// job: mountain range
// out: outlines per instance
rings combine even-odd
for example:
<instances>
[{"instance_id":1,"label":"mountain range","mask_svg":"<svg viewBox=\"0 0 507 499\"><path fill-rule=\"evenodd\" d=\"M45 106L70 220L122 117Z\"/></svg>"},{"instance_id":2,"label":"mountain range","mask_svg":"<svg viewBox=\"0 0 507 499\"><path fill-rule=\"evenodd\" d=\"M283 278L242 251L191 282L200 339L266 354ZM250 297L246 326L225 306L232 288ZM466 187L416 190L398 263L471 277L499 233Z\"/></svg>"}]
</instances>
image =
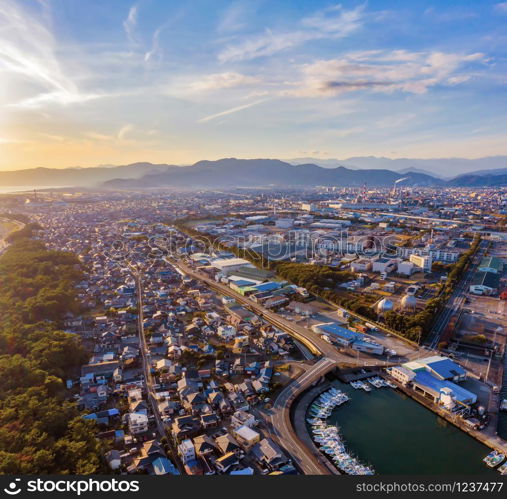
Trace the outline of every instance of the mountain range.
<instances>
[{"instance_id":1,"label":"mountain range","mask_svg":"<svg viewBox=\"0 0 507 499\"><path fill-rule=\"evenodd\" d=\"M463 174L480 172L507 167L507 156L492 156L472 159L462 158L441 158L433 159L399 158L395 159L383 157L367 156L369 157L352 157L344 159L321 159L309 157L286 160L292 164L311 163L327 168L334 168L338 166L343 166L355 169L387 169L403 173L410 171L415 171L420 173L424 173L441 178L450 179Z\"/></svg>"},{"instance_id":2,"label":"mountain range","mask_svg":"<svg viewBox=\"0 0 507 499\"><path fill-rule=\"evenodd\" d=\"M463 186L474 187L507 186L507 168L498 168L459 175L449 180L442 179L417 168L405 168L398 171L377 168L369 169L354 169L343 166L330 167L326 168L312 163L294 164L274 159L246 159L226 158L214 161L201 161L186 167L173 165L142 162L119 166L105 166L85 168L70 168L62 169L40 168L12 171L0 172L0 186L79 187L97 187L109 189L182 188L186 189L201 188L262 187L273 186L278 187L331 186L358 187L363 185L383 187L390 187L397 181L406 186Z\"/></svg>"}]
</instances>

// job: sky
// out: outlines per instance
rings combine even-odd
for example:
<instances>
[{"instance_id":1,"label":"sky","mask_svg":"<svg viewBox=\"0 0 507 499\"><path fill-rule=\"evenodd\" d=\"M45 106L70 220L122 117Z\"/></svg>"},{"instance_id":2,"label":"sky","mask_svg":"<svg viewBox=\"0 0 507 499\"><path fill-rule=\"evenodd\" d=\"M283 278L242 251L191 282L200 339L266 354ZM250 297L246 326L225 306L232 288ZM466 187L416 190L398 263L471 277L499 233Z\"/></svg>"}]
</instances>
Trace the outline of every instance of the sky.
<instances>
[{"instance_id":1,"label":"sky","mask_svg":"<svg viewBox=\"0 0 507 499\"><path fill-rule=\"evenodd\" d=\"M156 163L189 164L202 159L314 157L324 159L375 155L395 158L476 157L507 154L507 2L489 1L373 0L367 1L223 0L0 0L0 170L40 167L90 166L148 161Z\"/></svg>"}]
</instances>

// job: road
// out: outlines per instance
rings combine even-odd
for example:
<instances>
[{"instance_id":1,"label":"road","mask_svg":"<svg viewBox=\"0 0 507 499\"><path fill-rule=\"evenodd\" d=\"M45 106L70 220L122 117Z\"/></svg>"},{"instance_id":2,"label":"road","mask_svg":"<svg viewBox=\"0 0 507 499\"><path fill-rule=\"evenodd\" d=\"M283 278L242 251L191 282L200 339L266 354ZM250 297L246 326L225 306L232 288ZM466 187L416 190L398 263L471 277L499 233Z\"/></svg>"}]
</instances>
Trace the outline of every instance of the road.
<instances>
[{"instance_id":1,"label":"road","mask_svg":"<svg viewBox=\"0 0 507 499\"><path fill-rule=\"evenodd\" d=\"M430 349L436 349L443 333L453 315L460 310L465 300L467 291L475 273L476 267L480 262L484 255L489 242L484 240L481 242L478 250L467 270L460 281L456 286L451 296L440 314L434 324L428 342Z\"/></svg>"},{"instance_id":2,"label":"road","mask_svg":"<svg viewBox=\"0 0 507 499\"><path fill-rule=\"evenodd\" d=\"M22 230L25 226L25 224L19 221L2 217L0 217L0 222L9 223L11 223L17 226L17 230ZM0 255L7 249L8 245L8 244L5 240L5 239L10 233L11 232L7 233L4 233L3 236L0 232Z\"/></svg>"},{"instance_id":3,"label":"road","mask_svg":"<svg viewBox=\"0 0 507 499\"><path fill-rule=\"evenodd\" d=\"M330 474L329 470L316 461L316 457L313 454L299 439L296 435L293 429L290 417L290 409L291 403L300 393L308 388L317 380L335 367L335 362L328 358L323 358L315 364L301 376L282 390L273 403L272 412L269 419L272 426L272 430L280 444L292 457L293 461L304 474L315 475Z\"/></svg>"},{"instance_id":4,"label":"road","mask_svg":"<svg viewBox=\"0 0 507 499\"><path fill-rule=\"evenodd\" d=\"M144 328L143 303L143 291L139 270L129 263L128 265L135 279L138 309L137 319L143 371L147 390L147 398L154 416L158 434L160 438L167 436L164 424L161 418L158 408L157 399L155 394L153 377L151 373L151 367L148 356L148 350ZM183 471L174 445L170 439L168 439L169 446L171 450L173 464L177 466L180 472L183 473Z\"/></svg>"}]
</instances>

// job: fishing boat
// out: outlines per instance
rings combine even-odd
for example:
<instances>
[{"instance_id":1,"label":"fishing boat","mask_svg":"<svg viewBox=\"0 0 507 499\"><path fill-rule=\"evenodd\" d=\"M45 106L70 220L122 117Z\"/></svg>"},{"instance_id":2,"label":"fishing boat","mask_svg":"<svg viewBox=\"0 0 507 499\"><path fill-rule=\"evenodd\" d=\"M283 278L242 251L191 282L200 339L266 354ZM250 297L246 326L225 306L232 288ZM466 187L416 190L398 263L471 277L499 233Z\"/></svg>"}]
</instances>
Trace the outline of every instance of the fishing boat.
<instances>
[{"instance_id":1,"label":"fishing boat","mask_svg":"<svg viewBox=\"0 0 507 499\"><path fill-rule=\"evenodd\" d=\"M501 453L500 453L496 450L494 450L488 454L483 460L489 468L494 468L500 464L505 460L505 455Z\"/></svg>"},{"instance_id":2,"label":"fishing boat","mask_svg":"<svg viewBox=\"0 0 507 499\"><path fill-rule=\"evenodd\" d=\"M501 475L507 475L507 462L503 464L497 469L499 471Z\"/></svg>"},{"instance_id":3,"label":"fishing boat","mask_svg":"<svg viewBox=\"0 0 507 499\"><path fill-rule=\"evenodd\" d=\"M368 386L370 385L364 382L361 382L361 388L367 392L370 392L372 390L370 386Z\"/></svg>"},{"instance_id":4,"label":"fishing boat","mask_svg":"<svg viewBox=\"0 0 507 499\"><path fill-rule=\"evenodd\" d=\"M486 463L489 467L494 468L500 464L505 460L505 455L500 453L499 453L487 463Z\"/></svg>"}]
</instances>

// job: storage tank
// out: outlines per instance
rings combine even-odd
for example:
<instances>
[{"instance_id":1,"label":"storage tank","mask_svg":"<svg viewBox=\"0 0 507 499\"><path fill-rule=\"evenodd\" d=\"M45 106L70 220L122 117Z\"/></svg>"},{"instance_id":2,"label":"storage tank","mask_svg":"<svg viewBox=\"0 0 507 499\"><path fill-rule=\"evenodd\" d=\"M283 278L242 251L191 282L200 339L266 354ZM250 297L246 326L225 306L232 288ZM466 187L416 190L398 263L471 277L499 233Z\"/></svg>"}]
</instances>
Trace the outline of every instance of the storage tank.
<instances>
[{"instance_id":1,"label":"storage tank","mask_svg":"<svg viewBox=\"0 0 507 499\"><path fill-rule=\"evenodd\" d=\"M401 303L401 308L405 311L415 311L417 304L417 299L414 295L407 294L402 298Z\"/></svg>"},{"instance_id":2,"label":"storage tank","mask_svg":"<svg viewBox=\"0 0 507 499\"><path fill-rule=\"evenodd\" d=\"M377 307L377 311L379 314L383 314L389 311L393 310L393 303L390 299L385 298L378 302Z\"/></svg>"}]
</instances>

